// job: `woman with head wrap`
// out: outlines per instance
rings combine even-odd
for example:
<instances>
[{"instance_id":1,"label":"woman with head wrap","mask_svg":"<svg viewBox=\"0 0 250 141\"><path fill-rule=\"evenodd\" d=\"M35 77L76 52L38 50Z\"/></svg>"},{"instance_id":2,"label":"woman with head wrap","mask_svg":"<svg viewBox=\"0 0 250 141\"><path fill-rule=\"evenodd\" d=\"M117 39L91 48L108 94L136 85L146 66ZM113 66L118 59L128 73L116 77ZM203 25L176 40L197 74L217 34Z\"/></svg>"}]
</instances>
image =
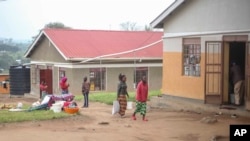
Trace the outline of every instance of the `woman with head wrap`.
<instances>
[{"instance_id":1,"label":"woman with head wrap","mask_svg":"<svg viewBox=\"0 0 250 141\"><path fill-rule=\"evenodd\" d=\"M67 82L67 77L63 77L60 82L60 86L62 94L68 94L69 93L68 89L69 85Z\"/></svg>"}]
</instances>

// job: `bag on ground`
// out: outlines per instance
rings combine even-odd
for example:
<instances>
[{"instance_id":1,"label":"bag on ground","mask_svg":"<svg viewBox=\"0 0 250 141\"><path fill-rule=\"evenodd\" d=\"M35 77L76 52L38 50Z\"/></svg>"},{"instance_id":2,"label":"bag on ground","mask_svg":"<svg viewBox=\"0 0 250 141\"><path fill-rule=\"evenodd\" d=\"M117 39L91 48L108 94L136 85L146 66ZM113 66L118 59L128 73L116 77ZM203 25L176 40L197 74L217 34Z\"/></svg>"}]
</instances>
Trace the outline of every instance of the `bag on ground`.
<instances>
[{"instance_id":1,"label":"bag on ground","mask_svg":"<svg viewBox=\"0 0 250 141\"><path fill-rule=\"evenodd\" d=\"M119 112L120 106L118 101L116 100L114 101L113 102L112 115L113 115Z\"/></svg>"}]
</instances>

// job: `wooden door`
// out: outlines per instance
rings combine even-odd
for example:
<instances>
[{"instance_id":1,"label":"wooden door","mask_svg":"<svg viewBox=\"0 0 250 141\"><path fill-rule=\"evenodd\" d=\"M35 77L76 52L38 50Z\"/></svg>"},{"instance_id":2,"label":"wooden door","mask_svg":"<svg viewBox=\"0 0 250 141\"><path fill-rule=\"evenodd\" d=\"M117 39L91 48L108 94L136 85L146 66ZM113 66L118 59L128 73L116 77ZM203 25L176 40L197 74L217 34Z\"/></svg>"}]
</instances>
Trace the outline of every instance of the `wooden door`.
<instances>
[{"instance_id":1,"label":"wooden door","mask_svg":"<svg viewBox=\"0 0 250 141\"><path fill-rule=\"evenodd\" d=\"M40 72L40 84L41 82L41 81L45 81L46 82L48 86L47 91L48 94L53 94L53 90L52 92L53 88L52 81L52 70L50 69L41 69Z\"/></svg>"},{"instance_id":2,"label":"wooden door","mask_svg":"<svg viewBox=\"0 0 250 141\"><path fill-rule=\"evenodd\" d=\"M205 53L205 103L210 104L221 104L222 102L222 95L223 91L222 86L222 78L223 66L222 61L223 61L222 57L223 57L222 53L223 49L222 46L222 42L216 42L218 41L211 42L213 41L209 42L206 42Z\"/></svg>"},{"instance_id":3,"label":"wooden door","mask_svg":"<svg viewBox=\"0 0 250 141\"><path fill-rule=\"evenodd\" d=\"M250 42L247 42L246 47L246 59L245 74L245 101L246 109L249 110L250 110Z\"/></svg>"}]
</instances>

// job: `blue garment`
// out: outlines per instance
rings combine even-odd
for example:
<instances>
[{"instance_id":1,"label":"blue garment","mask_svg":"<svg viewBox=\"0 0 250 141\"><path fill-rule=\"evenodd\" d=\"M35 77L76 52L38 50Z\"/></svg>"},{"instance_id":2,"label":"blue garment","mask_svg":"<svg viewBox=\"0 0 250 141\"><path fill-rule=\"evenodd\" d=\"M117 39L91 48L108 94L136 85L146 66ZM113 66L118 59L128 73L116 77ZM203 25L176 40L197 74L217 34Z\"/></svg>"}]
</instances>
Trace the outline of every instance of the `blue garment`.
<instances>
[{"instance_id":1,"label":"blue garment","mask_svg":"<svg viewBox=\"0 0 250 141\"><path fill-rule=\"evenodd\" d=\"M84 103L83 107L88 107L89 106L89 102L88 98L89 96L89 92L83 92L84 99Z\"/></svg>"},{"instance_id":2,"label":"blue garment","mask_svg":"<svg viewBox=\"0 0 250 141\"><path fill-rule=\"evenodd\" d=\"M62 94L68 94L69 93L68 90L62 90Z\"/></svg>"}]
</instances>

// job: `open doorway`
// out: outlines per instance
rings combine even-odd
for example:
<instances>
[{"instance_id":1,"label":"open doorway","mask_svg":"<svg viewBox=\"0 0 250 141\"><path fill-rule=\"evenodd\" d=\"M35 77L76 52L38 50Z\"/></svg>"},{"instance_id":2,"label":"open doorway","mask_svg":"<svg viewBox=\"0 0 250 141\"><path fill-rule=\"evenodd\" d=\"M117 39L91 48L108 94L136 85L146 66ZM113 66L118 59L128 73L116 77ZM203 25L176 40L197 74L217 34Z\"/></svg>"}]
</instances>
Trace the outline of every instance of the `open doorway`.
<instances>
[{"instance_id":1,"label":"open doorway","mask_svg":"<svg viewBox=\"0 0 250 141\"><path fill-rule=\"evenodd\" d=\"M245 68L245 63L246 57L245 59L246 43L244 42L229 42L229 76L229 95L229 100L230 104L235 104L235 102L234 87L233 79L230 73L230 68L231 68L233 63L235 63L239 66L241 74L242 74L242 78L243 82L241 86L241 89L240 94L241 92L240 99L240 105L243 105L244 103L244 87L243 89L244 84Z\"/></svg>"}]
</instances>

